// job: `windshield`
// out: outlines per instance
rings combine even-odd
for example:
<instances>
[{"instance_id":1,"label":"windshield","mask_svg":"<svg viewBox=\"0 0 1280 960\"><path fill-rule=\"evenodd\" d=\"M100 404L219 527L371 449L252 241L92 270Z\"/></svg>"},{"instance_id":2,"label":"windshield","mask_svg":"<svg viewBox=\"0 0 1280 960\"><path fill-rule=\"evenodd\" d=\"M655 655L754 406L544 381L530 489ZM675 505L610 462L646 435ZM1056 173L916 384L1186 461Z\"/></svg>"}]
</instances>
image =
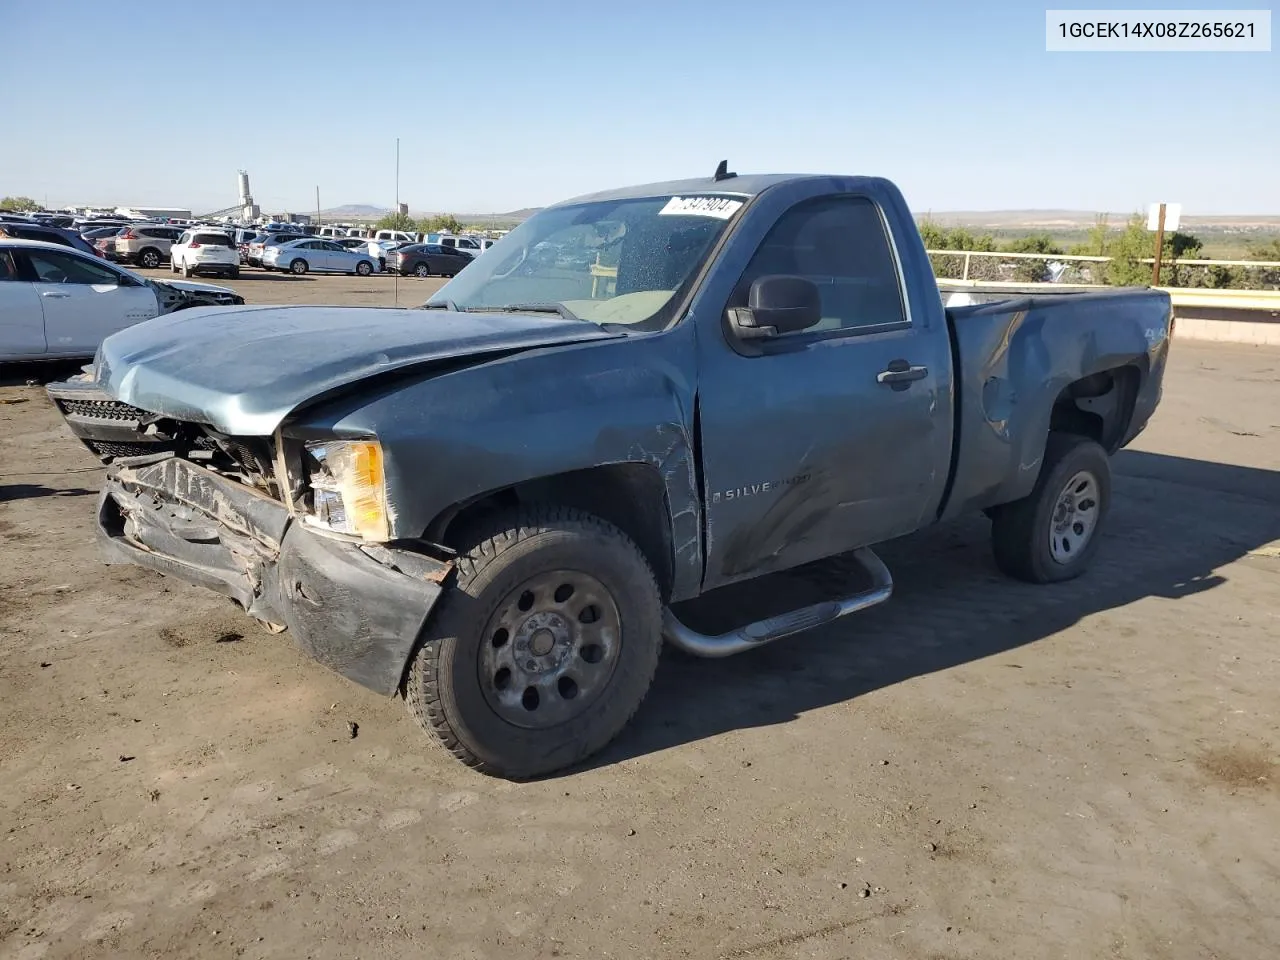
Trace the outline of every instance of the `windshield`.
<instances>
[{"instance_id":1,"label":"windshield","mask_svg":"<svg viewBox=\"0 0 1280 960\"><path fill-rule=\"evenodd\" d=\"M599 323L624 324L647 330L661 329L670 321L669 311L731 219L746 200L728 196L663 196L650 198L603 201L548 208L524 222L442 288L428 305L446 305L461 310L555 307L584 320Z\"/></svg>"}]
</instances>

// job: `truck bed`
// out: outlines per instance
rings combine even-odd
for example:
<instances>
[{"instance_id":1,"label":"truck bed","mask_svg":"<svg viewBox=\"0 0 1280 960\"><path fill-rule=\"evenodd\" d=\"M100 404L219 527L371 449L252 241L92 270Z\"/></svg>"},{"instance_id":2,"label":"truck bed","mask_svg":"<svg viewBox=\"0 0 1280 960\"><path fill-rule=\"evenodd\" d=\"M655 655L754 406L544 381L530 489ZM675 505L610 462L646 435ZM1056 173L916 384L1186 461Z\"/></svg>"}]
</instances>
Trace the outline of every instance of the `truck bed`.
<instances>
[{"instance_id":1,"label":"truck bed","mask_svg":"<svg viewBox=\"0 0 1280 960\"><path fill-rule=\"evenodd\" d=\"M956 425L951 479L940 517L944 519L1025 497L1035 483L1051 422L1066 407L1116 428L1100 438L1111 451L1125 444L1143 428L1158 403L1170 335L1171 307L1168 295L1160 291L1126 289L1107 292L1027 296L946 309L955 363ZM1101 391L1097 397L1075 396Z\"/></svg>"}]
</instances>

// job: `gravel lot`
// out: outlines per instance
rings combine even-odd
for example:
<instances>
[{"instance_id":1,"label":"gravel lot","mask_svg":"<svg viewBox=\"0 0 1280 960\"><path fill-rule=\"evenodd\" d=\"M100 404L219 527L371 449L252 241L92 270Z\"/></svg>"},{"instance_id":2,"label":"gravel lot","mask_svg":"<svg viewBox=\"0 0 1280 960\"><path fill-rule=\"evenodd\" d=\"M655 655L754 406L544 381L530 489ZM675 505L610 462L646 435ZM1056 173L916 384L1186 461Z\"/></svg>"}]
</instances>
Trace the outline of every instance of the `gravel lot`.
<instances>
[{"instance_id":1,"label":"gravel lot","mask_svg":"<svg viewBox=\"0 0 1280 960\"><path fill-rule=\"evenodd\" d=\"M991 563L980 517L890 544L881 553L899 580L887 606L728 662L665 658L652 693L627 734L587 769L525 785L482 778L429 748L402 706L338 679L210 594L138 569L99 565L90 526L101 472L29 378L50 370L0 369L0 573L0 957L481 957L913 958L1273 958L1280 952L1280 715L1280 351L1178 343L1157 420L1117 462L1117 505L1094 571L1072 584L1037 588L1002 580ZM392 278L290 278L249 273L235 285L252 301L392 303ZM439 283L400 280L400 303L420 304ZM771 585L779 596L796 585L783 575Z\"/></svg>"}]
</instances>

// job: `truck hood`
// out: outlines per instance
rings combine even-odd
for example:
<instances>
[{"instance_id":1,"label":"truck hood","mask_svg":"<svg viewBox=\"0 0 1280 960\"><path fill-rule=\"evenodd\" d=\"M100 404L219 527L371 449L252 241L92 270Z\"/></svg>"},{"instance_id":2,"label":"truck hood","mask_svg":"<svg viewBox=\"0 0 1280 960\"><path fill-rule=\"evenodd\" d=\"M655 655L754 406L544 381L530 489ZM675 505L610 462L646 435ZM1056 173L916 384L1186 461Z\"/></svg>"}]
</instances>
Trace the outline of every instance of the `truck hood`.
<instances>
[{"instance_id":1,"label":"truck hood","mask_svg":"<svg viewBox=\"0 0 1280 960\"><path fill-rule=\"evenodd\" d=\"M122 330L104 340L94 366L94 381L118 400L158 415L208 424L226 433L245 436L269 436L293 410L308 401L365 378L428 363L621 336L584 321L566 320L557 316L360 307L266 306L262 307L198 307L164 315Z\"/></svg>"}]
</instances>

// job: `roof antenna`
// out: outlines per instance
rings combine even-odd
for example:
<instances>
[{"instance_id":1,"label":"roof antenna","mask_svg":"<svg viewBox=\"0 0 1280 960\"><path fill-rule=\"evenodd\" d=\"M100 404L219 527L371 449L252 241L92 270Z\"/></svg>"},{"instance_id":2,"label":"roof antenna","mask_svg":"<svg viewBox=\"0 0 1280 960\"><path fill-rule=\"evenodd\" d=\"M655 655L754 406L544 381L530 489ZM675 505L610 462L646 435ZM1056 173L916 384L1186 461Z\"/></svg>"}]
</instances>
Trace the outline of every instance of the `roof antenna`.
<instances>
[{"instance_id":1,"label":"roof antenna","mask_svg":"<svg viewBox=\"0 0 1280 960\"><path fill-rule=\"evenodd\" d=\"M722 160L717 167L714 176L716 182L736 177L737 173L728 171L727 164L727 160Z\"/></svg>"}]
</instances>

